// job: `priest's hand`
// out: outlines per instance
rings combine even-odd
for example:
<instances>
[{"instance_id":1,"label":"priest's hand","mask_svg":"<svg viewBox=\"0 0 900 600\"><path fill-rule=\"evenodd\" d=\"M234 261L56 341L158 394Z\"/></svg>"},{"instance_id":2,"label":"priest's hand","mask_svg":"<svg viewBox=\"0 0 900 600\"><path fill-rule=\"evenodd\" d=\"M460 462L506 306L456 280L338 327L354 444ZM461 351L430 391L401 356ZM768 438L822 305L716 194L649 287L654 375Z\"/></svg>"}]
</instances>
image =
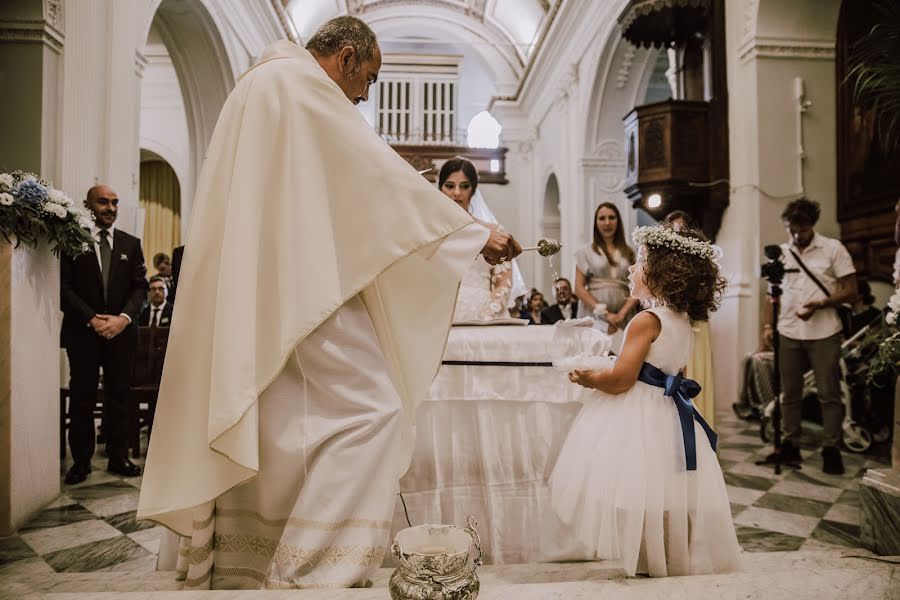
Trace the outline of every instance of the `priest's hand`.
<instances>
[{"instance_id":1,"label":"priest's hand","mask_svg":"<svg viewBox=\"0 0 900 600\"><path fill-rule=\"evenodd\" d=\"M491 229L490 236L487 241L481 252L487 262L492 265L496 265L502 262L513 259L521 253L522 249L518 242L508 233L499 228L497 229Z\"/></svg>"}]
</instances>

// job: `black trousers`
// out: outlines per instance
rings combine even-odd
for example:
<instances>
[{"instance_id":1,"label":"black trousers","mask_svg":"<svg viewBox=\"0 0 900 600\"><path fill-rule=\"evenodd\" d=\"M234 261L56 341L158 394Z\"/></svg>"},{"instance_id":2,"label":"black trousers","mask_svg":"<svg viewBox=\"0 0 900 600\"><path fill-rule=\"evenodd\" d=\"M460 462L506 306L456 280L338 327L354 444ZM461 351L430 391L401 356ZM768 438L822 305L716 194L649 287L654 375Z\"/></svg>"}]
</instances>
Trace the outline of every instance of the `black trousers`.
<instances>
[{"instance_id":1,"label":"black trousers","mask_svg":"<svg viewBox=\"0 0 900 600\"><path fill-rule=\"evenodd\" d=\"M95 449L95 432L93 412L96 404L101 365L104 379L103 385L105 398L104 419L104 434L107 440L107 453L110 459L127 458L127 435L130 422L129 407L130 382L137 338L137 326L131 325L110 341L102 338L89 328L69 336L66 349L70 367L70 421L68 441L73 460L77 463L89 463Z\"/></svg>"}]
</instances>

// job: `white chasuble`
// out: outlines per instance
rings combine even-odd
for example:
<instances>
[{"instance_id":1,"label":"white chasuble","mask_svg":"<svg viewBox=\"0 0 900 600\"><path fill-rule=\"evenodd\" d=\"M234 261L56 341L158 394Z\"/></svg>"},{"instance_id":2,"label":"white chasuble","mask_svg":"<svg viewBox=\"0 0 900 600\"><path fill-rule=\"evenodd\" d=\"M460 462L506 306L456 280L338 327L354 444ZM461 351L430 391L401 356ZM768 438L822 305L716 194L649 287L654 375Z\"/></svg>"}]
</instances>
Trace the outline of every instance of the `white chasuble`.
<instances>
[{"instance_id":1,"label":"white chasuble","mask_svg":"<svg viewBox=\"0 0 900 600\"><path fill-rule=\"evenodd\" d=\"M230 94L214 131L199 180L140 499L137 518L153 520L190 539L189 563L210 566L209 574L195 566L187 578L219 582L217 557L222 557L222 585L325 587L359 584L380 559L387 538L393 503L398 478L409 465L415 412L440 365L460 278L488 237L488 231L416 173L374 131L305 49L285 40L271 45Z\"/></svg>"}]
</instances>

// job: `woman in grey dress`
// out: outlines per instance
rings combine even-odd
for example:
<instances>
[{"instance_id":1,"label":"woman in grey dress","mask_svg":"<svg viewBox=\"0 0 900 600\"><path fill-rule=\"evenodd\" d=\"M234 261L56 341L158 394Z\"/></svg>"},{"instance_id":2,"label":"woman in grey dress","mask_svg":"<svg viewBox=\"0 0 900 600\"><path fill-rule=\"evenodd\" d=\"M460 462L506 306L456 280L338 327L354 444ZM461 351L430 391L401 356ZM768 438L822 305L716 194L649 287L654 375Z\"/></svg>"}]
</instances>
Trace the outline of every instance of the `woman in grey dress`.
<instances>
[{"instance_id":1,"label":"woman in grey dress","mask_svg":"<svg viewBox=\"0 0 900 600\"><path fill-rule=\"evenodd\" d=\"M593 316L598 321L596 325L611 335L624 329L628 322L635 314L638 302L630 296L628 284L628 269L635 261L635 252L627 245L619 211L613 203L606 202L600 204L595 212L593 238L592 243L579 249L575 254L576 268L576 281L575 292L579 300L578 317Z\"/></svg>"}]
</instances>

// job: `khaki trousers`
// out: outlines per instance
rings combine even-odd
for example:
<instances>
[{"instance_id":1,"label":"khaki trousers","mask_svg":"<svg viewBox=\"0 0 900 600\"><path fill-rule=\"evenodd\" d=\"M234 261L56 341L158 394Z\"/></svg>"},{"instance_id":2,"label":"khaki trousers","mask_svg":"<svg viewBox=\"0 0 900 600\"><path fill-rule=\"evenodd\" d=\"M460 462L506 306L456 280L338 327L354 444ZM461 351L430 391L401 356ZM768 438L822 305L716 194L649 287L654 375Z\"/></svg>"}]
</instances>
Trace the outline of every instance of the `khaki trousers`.
<instances>
[{"instance_id":1,"label":"khaki trousers","mask_svg":"<svg viewBox=\"0 0 900 600\"><path fill-rule=\"evenodd\" d=\"M844 409L841 399L841 372L839 363L842 337L840 332L832 336L817 340L796 340L779 334L779 357L780 379L783 396L782 405L782 428L784 439L799 447L801 431L801 419L803 392L803 375L809 368L813 370L823 418L823 446L839 447L842 436L842 425Z\"/></svg>"}]
</instances>

